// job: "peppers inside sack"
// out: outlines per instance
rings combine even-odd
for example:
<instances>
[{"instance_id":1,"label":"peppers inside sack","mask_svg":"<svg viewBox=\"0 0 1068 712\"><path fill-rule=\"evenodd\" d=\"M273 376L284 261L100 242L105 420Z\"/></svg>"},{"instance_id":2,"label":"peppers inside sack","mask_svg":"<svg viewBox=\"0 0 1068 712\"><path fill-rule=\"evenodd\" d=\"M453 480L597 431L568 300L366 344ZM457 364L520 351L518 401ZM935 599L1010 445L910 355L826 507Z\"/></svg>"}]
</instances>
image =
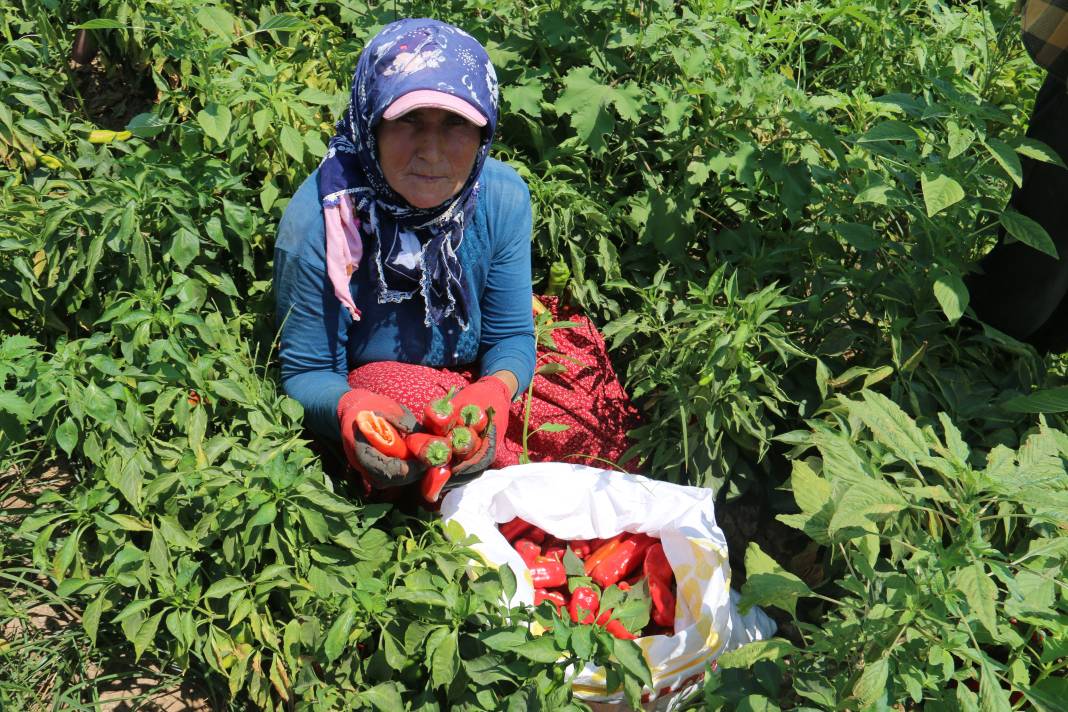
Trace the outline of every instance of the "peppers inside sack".
<instances>
[{"instance_id":1,"label":"peppers inside sack","mask_svg":"<svg viewBox=\"0 0 1068 712\"><path fill-rule=\"evenodd\" d=\"M358 412L356 419L356 424L360 432L375 449L384 455L396 458L406 458L408 454L408 449L401 434L384 418L369 410Z\"/></svg>"}]
</instances>

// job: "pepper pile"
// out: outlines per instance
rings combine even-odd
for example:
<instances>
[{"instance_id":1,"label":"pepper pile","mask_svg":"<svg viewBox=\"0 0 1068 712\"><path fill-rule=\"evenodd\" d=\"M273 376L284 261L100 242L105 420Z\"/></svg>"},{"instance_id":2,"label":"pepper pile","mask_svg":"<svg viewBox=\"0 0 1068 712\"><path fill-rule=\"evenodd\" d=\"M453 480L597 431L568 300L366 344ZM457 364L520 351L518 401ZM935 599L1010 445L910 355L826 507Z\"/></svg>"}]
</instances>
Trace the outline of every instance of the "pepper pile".
<instances>
[{"instance_id":1,"label":"pepper pile","mask_svg":"<svg viewBox=\"0 0 1068 712\"><path fill-rule=\"evenodd\" d=\"M418 459L427 469L420 482L420 493L427 503L437 502L445 485L452 475L452 468L479 451L493 414L493 408L484 409L473 403L458 409L451 402L455 389L445 397L432 401L425 406L422 421L423 431L402 436L388 421L371 411L357 413L356 426L372 446L386 456L404 459L411 457Z\"/></svg>"},{"instance_id":2,"label":"pepper pile","mask_svg":"<svg viewBox=\"0 0 1068 712\"><path fill-rule=\"evenodd\" d=\"M607 632L618 638L631 639L646 635L673 634L675 617L675 584L674 575L659 539L644 534L624 532L609 539L579 540L561 540L523 519L516 518L499 526L500 532L513 546L529 569L535 592L535 605L551 600L560 615L565 608L573 623L602 625ZM623 599L618 592L627 593L626 601L641 600L646 608L648 624L636 635L613 617L614 608L602 605L602 601Z\"/></svg>"}]
</instances>

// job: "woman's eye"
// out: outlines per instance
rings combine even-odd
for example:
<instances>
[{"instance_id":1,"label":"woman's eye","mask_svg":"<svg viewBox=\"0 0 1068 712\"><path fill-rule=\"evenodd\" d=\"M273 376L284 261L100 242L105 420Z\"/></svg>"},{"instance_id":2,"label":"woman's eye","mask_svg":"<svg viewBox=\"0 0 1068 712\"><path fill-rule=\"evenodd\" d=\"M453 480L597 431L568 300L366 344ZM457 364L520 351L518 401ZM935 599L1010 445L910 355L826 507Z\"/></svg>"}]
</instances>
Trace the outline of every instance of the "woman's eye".
<instances>
[{"instance_id":1,"label":"woman's eye","mask_svg":"<svg viewBox=\"0 0 1068 712\"><path fill-rule=\"evenodd\" d=\"M457 115L451 115L445 119L445 125L449 127L459 127L467 125L469 122L465 119Z\"/></svg>"},{"instance_id":2,"label":"woman's eye","mask_svg":"<svg viewBox=\"0 0 1068 712\"><path fill-rule=\"evenodd\" d=\"M418 124L419 120L417 116L413 113L407 113L399 118L399 121L411 125Z\"/></svg>"}]
</instances>

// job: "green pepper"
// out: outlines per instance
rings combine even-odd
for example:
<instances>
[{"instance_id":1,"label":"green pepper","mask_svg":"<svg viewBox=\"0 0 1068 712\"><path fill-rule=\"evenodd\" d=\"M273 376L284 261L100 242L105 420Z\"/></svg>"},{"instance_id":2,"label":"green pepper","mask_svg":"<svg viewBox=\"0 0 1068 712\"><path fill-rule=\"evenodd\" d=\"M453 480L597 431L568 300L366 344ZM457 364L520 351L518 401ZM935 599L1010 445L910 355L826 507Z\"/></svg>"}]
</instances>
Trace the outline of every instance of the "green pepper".
<instances>
[{"instance_id":1,"label":"green pepper","mask_svg":"<svg viewBox=\"0 0 1068 712\"><path fill-rule=\"evenodd\" d=\"M571 269L561 257L551 265L550 270L548 284L544 293L548 296L560 296L566 288L571 275Z\"/></svg>"}]
</instances>

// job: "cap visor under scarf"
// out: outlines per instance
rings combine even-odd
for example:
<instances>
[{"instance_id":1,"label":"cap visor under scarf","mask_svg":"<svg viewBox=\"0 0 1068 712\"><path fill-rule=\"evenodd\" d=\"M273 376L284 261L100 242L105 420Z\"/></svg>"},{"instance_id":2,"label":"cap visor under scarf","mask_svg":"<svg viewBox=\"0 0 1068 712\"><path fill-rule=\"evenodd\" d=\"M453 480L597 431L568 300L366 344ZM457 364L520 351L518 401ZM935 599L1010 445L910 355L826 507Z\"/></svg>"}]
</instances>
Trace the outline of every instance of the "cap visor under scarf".
<instances>
[{"instance_id":1,"label":"cap visor under scarf","mask_svg":"<svg viewBox=\"0 0 1068 712\"><path fill-rule=\"evenodd\" d=\"M395 100L383 113L383 118L387 120L394 120L413 110L423 108L435 108L445 110L459 115L478 127L484 127L487 123L487 119L472 105L463 99L447 93L433 90L417 90L408 93Z\"/></svg>"}]
</instances>

